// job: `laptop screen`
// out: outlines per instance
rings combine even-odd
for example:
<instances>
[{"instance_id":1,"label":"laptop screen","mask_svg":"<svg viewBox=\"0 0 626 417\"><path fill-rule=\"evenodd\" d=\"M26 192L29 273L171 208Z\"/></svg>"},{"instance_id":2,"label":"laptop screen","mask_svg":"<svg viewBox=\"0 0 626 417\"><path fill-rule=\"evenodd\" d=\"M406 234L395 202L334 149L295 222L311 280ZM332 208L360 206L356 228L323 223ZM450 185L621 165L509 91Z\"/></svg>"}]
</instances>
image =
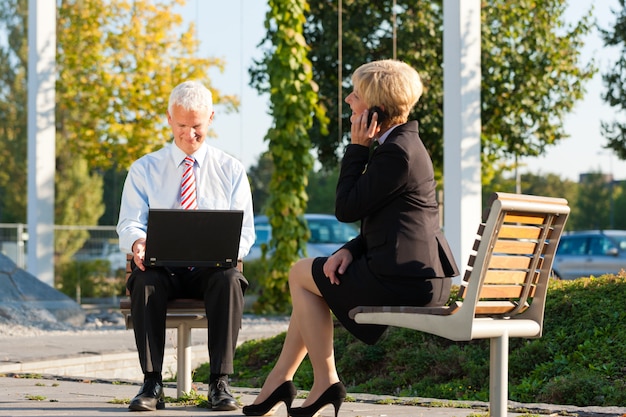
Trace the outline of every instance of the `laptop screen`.
<instances>
[{"instance_id":1,"label":"laptop screen","mask_svg":"<svg viewBox=\"0 0 626 417\"><path fill-rule=\"evenodd\" d=\"M149 266L196 266L219 267L236 267L243 219L243 211L237 210L194 210L172 209L150 209L149 213L147 230L145 263Z\"/></svg>"}]
</instances>

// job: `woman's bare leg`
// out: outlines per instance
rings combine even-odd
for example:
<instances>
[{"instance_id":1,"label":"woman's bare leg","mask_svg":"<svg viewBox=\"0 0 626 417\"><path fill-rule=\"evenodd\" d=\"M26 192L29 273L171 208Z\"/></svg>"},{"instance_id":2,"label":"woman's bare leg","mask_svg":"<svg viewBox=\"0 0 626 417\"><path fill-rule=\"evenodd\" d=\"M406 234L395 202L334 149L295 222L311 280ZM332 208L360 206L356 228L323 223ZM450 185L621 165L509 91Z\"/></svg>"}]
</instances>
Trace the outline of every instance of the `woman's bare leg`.
<instances>
[{"instance_id":1,"label":"woman's bare leg","mask_svg":"<svg viewBox=\"0 0 626 417\"><path fill-rule=\"evenodd\" d=\"M335 363L333 343L333 323L330 310L326 302L320 293L312 277L312 265L313 259L308 258L297 262L290 270L289 279L290 290L292 298L293 310L292 317L296 317L301 336L312 364L314 375L314 381L309 396L301 406L307 406L321 396L329 386L339 381Z\"/></svg>"},{"instance_id":2,"label":"woman's bare leg","mask_svg":"<svg viewBox=\"0 0 626 417\"><path fill-rule=\"evenodd\" d=\"M311 270L313 259L304 259L297 262L290 270L289 280L293 309L285 341L280 355L276 364L268 376L261 391L253 403L258 404L265 400L274 390L284 382L292 379L305 356L308 352L314 371L314 383L309 396L301 406L306 406L314 401L331 385L339 381L335 366L333 344L333 325L329 307L321 296L313 279Z\"/></svg>"},{"instance_id":3,"label":"woman's bare leg","mask_svg":"<svg viewBox=\"0 0 626 417\"><path fill-rule=\"evenodd\" d=\"M292 314L283 346L277 362L267 377L259 394L256 398L253 404L259 404L269 397L275 389L281 385L284 381L292 380L299 366L307 353L304 343L301 337L297 319L294 314Z\"/></svg>"}]
</instances>

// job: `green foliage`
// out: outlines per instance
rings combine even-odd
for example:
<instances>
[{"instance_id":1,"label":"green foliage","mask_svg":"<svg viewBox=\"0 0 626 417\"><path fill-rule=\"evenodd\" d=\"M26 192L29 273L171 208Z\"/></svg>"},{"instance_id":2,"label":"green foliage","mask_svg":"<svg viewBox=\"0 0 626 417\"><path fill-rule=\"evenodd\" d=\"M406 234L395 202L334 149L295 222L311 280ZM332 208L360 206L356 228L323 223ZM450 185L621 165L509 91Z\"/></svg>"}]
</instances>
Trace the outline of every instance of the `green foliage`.
<instances>
[{"instance_id":1,"label":"green foliage","mask_svg":"<svg viewBox=\"0 0 626 417\"><path fill-rule=\"evenodd\" d=\"M267 375L273 367L280 351L285 338L285 332L274 337L261 340L251 340L244 343L237 348L237 355L235 369L235 373L231 376L231 380L241 384L248 384L252 387L261 387ZM312 383L312 368L307 357L303 362L299 371L295 378L295 383L301 386L310 386ZM208 382L210 373L210 367L209 363L204 363L194 370L193 377L193 381L202 382Z\"/></svg>"},{"instance_id":2,"label":"green foliage","mask_svg":"<svg viewBox=\"0 0 626 417\"><path fill-rule=\"evenodd\" d=\"M309 202L307 208L308 213L322 213L335 214L335 196L339 173L339 167L333 167L329 169L324 169L314 172L309 175L309 183L307 187L307 193L309 196Z\"/></svg>"},{"instance_id":3,"label":"green foliage","mask_svg":"<svg viewBox=\"0 0 626 417\"><path fill-rule=\"evenodd\" d=\"M0 197L0 222L26 222L26 194L27 174L25 167L27 159L27 94L26 87L28 50L27 49L27 6L28 0L6 0L0 3L0 33L7 33L6 42L0 43L0 164Z\"/></svg>"},{"instance_id":4,"label":"green foliage","mask_svg":"<svg viewBox=\"0 0 626 417\"><path fill-rule=\"evenodd\" d=\"M339 171L338 166L326 169L323 168L317 171L313 169L308 173L308 183L306 187L306 192L309 198L306 210L309 213L334 213L335 191L337 183ZM250 167L248 171L253 196L255 213L260 214L265 212L267 207L267 202L270 194L269 187L270 181L274 171L272 160L269 152L264 152L260 157L256 165Z\"/></svg>"},{"instance_id":5,"label":"green foliage","mask_svg":"<svg viewBox=\"0 0 626 417\"><path fill-rule=\"evenodd\" d=\"M608 195L609 211L608 209L609 216L607 224L602 228L619 229L626 229L626 218L620 214L625 212L626 206L626 195L625 190L626 182L619 182L611 180L603 186L609 190Z\"/></svg>"},{"instance_id":6,"label":"green foliage","mask_svg":"<svg viewBox=\"0 0 626 417\"><path fill-rule=\"evenodd\" d=\"M97 224L99 219L104 212L104 205L102 199L103 181L101 176L96 173L90 173L87 161L79 156L71 156L66 147L61 146L58 150L56 177L55 210L55 225L80 225L85 224L90 225ZM54 236L55 242L55 252L58 262L62 263L70 260L73 254L82 247L89 236L88 232L84 230L65 229L56 231Z\"/></svg>"},{"instance_id":7,"label":"green foliage","mask_svg":"<svg viewBox=\"0 0 626 417\"><path fill-rule=\"evenodd\" d=\"M549 196L554 197L561 197L568 200L571 210L570 216L566 226L567 230L579 230L582 224L588 225L587 220L598 215L597 212L605 210L607 219L608 219L609 201L597 201L596 204L582 206L578 204L579 200L585 199L584 190L584 185L568 180L562 180L558 175L549 173L542 173L532 174L529 173L521 175L520 181L521 192L525 194ZM482 197L483 207L487 207L487 203L493 192L505 192L516 193L516 187L515 178L506 177L500 172L493 177L489 183L483 185L482 190ZM620 207L626 208L626 204ZM603 186L599 188L607 188Z\"/></svg>"},{"instance_id":8,"label":"green foliage","mask_svg":"<svg viewBox=\"0 0 626 417\"><path fill-rule=\"evenodd\" d=\"M604 174L596 172L586 174L579 185L579 190L578 197L572 207L573 214L572 218L568 220L570 228L574 230L597 229L604 229L613 228L611 225L611 217L616 218L615 213L619 213L619 209L615 210L615 200L621 193L622 187L609 181L608 182Z\"/></svg>"},{"instance_id":9,"label":"green foliage","mask_svg":"<svg viewBox=\"0 0 626 417\"><path fill-rule=\"evenodd\" d=\"M555 174L543 173L538 173L536 174L524 174L521 176L522 188L522 193L554 197L561 197L565 198L570 202L576 201L579 194L579 184L568 180L561 180L559 176Z\"/></svg>"},{"instance_id":10,"label":"green foliage","mask_svg":"<svg viewBox=\"0 0 626 417\"><path fill-rule=\"evenodd\" d=\"M610 181L605 174L598 172L590 172L581 176L581 181L577 183L569 180L562 180L558 175L549 173L525 174L521 175L521 192L526 194L541 195L567 198L571 211L566 227L567 231L594 229L626 229L626 217L619 214L626 212L626 195L624 191L626 183L619 181ZM493 177L491 181L482 187L483 205L484 207L492 192L498 191L507 192L516 192L515 179L506 177L500 173Z\"/></svg>"},{"instance_id":11,"label":"green foliage","mask_svg":"<svg viewBox=\"0 0 626 417\"><path fill-rule=\"evenodd\" d=\"M591 31L590 13L571 27L564 23L565 0L548 0L513 2L505 0L482 1L481 20L481 66L482 71L481 108L483 164L483 178L487 183L494 173L495 162L514 156L538 156L549 146L566 138L562 120L583 95L585 81L590 79L595 71L593 64L580 62L580 53L583 37ZM320 99L330 115L338 115L342 122L329 124L329 135L321 134L315 124L310 135L324 167L336 166L337 155L348 141L350 109L341 103L351 85L349 78L353 69L365 62L392 57L393 21L392 5L397 4L397 58L414 66L424 78L426 91L411 116L420 122L420 135L431 155L437 175L441 175L443 160L443 1L399 0L356 0L343 3L342 57L338 60L338 16L337 2L312 2L310 15L305 28L306 41L311 47L315 78L320 84ZM342 79L338 80L340 63ZM338 84L344 88L338 93Z\"/></svg>"},{"instance_id":12,"label":"green foliage","mask_svg":"<svg viewBox=\"0 0 626 417\"><path fill-rule=\"evenodd\" d=\"M342 3L342 56L338 61L338 2L311 2L311 12L305 26L305 36L312 49L311 53L315 80L320 84L320 100L336 122L329 124L327 135L314 125L310 135L316 148L320 162L327 169L337 166L338 155L343 154L342 149L349 141L350 124L349 119L351 111L344 99L352 88L351 77L353 70L363 63L379 59L392 58L393 42L392 1L356 0ZM415 66L424 81L426 92L411 116L420 121L420 134L434 161L443 161L443 97L442 36L443 18L441 1L410 1L397 1L397 58ZM341 63L341 81L338 78Z\"/></svg>"},{"instance_id":13,"label":"green foliage","mask_svg":"<svg viewBox=\"0 0 626 417\"><path fill-rule=\"evenodd\" d=\"M2 198L2 217L14 221L24 222L26 218L26 184L27 174L26 165L27 139L26 118L27 96L26 92L27 54L27 33L28 5L26 1L15 0L3 3L0 7L0 29L6 29L9 33L9 42L5 49L0 45L0 55L7 58L2 60L2 73L0 83L3 92L0 96L0 119L11 123L1 123L0 131L3 139L0 143L0 164L3 168L0 178L0 193L12 198ZM104 209L102 202L102 181L98 174L90 171L86 160L79 155L70 154L67 144L68 138L62 134L57 134L56 143L55 210L54 220L56 224L96 224ZM56 255L61 262L66 261L84 242L85 236L79 232L70 231L55 234Z\"/></svg>"},{"instance_id":14,"label":"green foliage","mask_svg":"<svg viewBox=\"0 0 626 417\"><path fill-rule=\"evenodd\" d=\"M191 78L202 80L212 91L215 103L225 105L226 112L236 108L237 100L212 87L208 74L213 67L223 71L224 63L218 59L195 57L199 42L195 39L193 25L182 27L182 17L173 10L185 0L65 0L58 2L55 111L57 168L55 223L60 224L96 224L102 212L102 184L100 168L124 169L140 156L162 146L169 138L165 117L167 98L172 87L184 79ZM25 222L26 218L27 85L28 47L28 0L7 0L0 3L0 32L8 34L7 41L0 43L0 164L0 222ZM72 235L57 240L63 247L59 254L70 256L73 248L81 246L80 236Z\"/></svg>"},{"instance_id":15,"label":"green foliage","mask_svg":"<svg viewBox=\"0 0 626 417\"><path fill-rule=\"evenodd\" d=\"M616 114L620 113L623 115L626 108L626 4L625 0L619 0L620 7L613 10L615 18L614 27L610 30L601 30L605 46L619 49L620 51L614 55L618 59L613 63L613 67L603 74L603 80L606 90L603 94L603 100L616 110ZM620 159L626 160L626 119L602 122L602 134L607 140L607 147L613 150Z\"/></svg>"},{"instance_id":16,"label":"green foliage","mask_svg":"<svg viewBox=\"0 0 626 417\"><path fill-rule=\"evenodd\" d=\"M87 157L92 167L125 169L138 157L163 146L170 138L169 126L164 122L168 96L173 87L186 79L198 79L211 89L215 104L226 104L226 109L231 111L238 103L233 96L224 96L210 84L209 69L223 70L224 62L218 59L196 57L198 43L193 25L182 27L182 16L175 12L175 6L185 4L185 0L65 0L59 6L57 64L59 68L57 87L57 129L67 141L67 146L71 152Z\"/></svg>"},{"instance_id":17,"label":"green foliage","mask_svg":"<svg viewBox=\"0 0 626 417\"><path fill-rule=\"evenodd\" d=\"M68 296L72 298L78 299L82 297L90 297L98 298L116 296L120 296L125 294L125 280L124 271L118 271L115 276L111 276L111 266L109 261L105 260L94 260L92 261L68 261L55 265L55 288Z\"/></svg>"},{"instance_id":18,"label":"green foliage","mask_svg":"<svg viewBox=\"0 0 626 417\"><path fill-rule=\"evenodd\" d=\"M494 161L513 156L537 156L542 154L547 146L554 144L567 137L562 122L577 101L583 98L584 82L591 79L595 71L593 63L582 63L580 58L583 37L591 31L591 10L578 22L571 26L565 24L563 16L567 5L565 0L526 1L513 3L505 0L490 0L482 10L481 19L482 53L481 60L483 83L481 94L482 107L481 112L483 161L488 168Z\"/></svg>"},{"instance_id":19,"label":"green foliage","mask_svg":"<svg viewBox=\"0 0 626 417\"><path fill-rule=\"evenodd\" d=\"M263 60L257 65L262 65L267 76L256 88L270 92L271 112L275 123L268 132L266 138L274 170L269 186L269 194L266 211L273 231L270 246L274 250L269 261L269 274L263 279L263 288L257 304L259 311L272 312L285 312L289 306L288 273L291 266L300 255L305 255L305 245L309 233L302 216L305 212L308 199L306 192L307 176L313 165L313 159L310 153L311 143L307 131L312 127L314 116L323 125L327 124L323 108L318 103L317 86L313 80L311 64L307 56L309 49L302 34L302 29L309 3L302 0L276 0L269 2L270 9L265 19L268 31L264 42L268 45Z\"/></svg>"},{"instance_id":20,"label":"green foliage","mask_svg":"<svg viewBox=\"0 0 626 417\"><path fill-rule=\"evenodd\" d=\"M626 406L626 369L622 361L626 354L626 311L621 307L626 296L626 274L584 278L573 281L554 281L550 283L546 307L543 337L538 339L511 338L509 364L509 398L514 401L560 404L611 406ZM489 340L456 342L408 329L391 327L375 346L364 345L338 325L335 329L335 352L340 376L352 392L459 400L489 401ZM244 343L237 351L233 383L248 386L260 386L279 355L284 338L284 333L274 338ZM309 364L296 374L296 386L307 390L311 385Z\"/></svg>"},{"instance_id":21,"label":"green foliage","mask_svg":"<svg viewBox=\"0 0 626 417\"><path fill-rule=\"evenodd\" d=\"M258 293L261 289L260 283L263 281L264 277L268 273L267 268L267 262L264 262L263 259L258 259L251 261L244 261L244 275L249 282L249 286L246 291L246 294L251 294Z\"/></svg>"},{"instance_id":22,"label":"green foliage","mask_svg":"<svg viewBox=\"0 0 626 417\"><path fill-rule=\"evenodd\" d=\"M270 193L269 187L270 181L274 171L274 167L272 161L272 157L268 150L260 155L256 165L251 166L248 171L248 177L250 182L254 205L255 214L261 214L265 212L267 208L267 203Z\"/></svg>"}]
</instances>

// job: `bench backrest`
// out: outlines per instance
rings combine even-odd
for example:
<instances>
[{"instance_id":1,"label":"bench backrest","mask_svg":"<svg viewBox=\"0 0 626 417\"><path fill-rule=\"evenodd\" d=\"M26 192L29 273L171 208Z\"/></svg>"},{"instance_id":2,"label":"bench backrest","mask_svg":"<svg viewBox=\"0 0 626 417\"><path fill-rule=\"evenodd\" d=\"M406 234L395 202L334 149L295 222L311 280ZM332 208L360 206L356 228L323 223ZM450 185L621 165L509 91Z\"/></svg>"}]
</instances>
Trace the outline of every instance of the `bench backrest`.
<instances>
[{"instance_id":1,"label":"bench backrest","mask_svg":"<svg viewBox=\"0 0 626 417\"><path fill-rule=\"evenodd\" d=\"M464 303L474 306L474 317L487 316L515 317L519 315L542 323L547 287L555 253L569 213L569 208L565 199L527 195L502 193L495 193L491 200L490 208L483 217L458 295L457 307L462 308Z\"/></svg>"}]
</instances>

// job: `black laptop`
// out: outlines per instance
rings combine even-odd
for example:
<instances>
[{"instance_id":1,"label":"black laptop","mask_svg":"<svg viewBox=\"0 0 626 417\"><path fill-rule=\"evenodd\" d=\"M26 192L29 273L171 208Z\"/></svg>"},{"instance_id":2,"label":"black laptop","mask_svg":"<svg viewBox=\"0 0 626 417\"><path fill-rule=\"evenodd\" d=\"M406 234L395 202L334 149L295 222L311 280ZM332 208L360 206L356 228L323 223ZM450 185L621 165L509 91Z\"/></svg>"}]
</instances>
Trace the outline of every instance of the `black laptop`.
<instances>
[{"instance_id":1,"label":"black laptop","mask_svg":"<svg viewBox=\"0 0 626 417\"><path fill-rule=\"evenodd\" d=\"M145 264L151 266L170 266L174 267L185 266L227 267L236 267L243 219L243 211L235 210L195 210L173 209L149 209L146 244Z\"/></svg>"}]
</instances>

